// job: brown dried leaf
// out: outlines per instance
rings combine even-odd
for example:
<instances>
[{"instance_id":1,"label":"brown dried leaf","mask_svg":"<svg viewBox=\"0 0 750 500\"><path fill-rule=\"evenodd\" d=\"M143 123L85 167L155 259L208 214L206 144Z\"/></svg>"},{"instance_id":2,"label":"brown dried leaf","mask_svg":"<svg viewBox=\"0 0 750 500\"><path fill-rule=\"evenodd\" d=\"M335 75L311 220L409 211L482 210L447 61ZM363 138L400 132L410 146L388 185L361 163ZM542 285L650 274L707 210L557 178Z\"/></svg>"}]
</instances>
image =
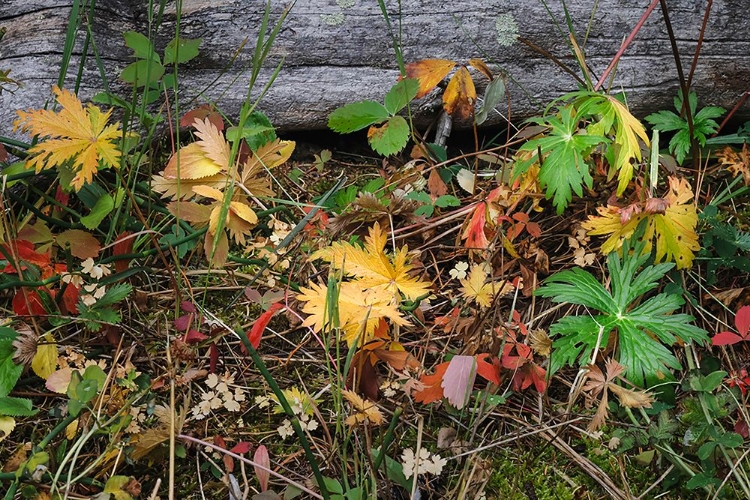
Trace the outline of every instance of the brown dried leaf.
<instances>
[{"instance_id":1,"label":"brown dried leaf","mask_svg":"<svg viewBox=\"0 0 750 500\"><path fill-rule=\"evenodd\" d=\"M613 383L609 385L609 389L616 395L621 405L628 408L650 408L654 400L651 394L645 391L628 389Z\"/></svg>"},{"instance_id":2,"label":"brown dried leaf","mask_svg":"<svg viewBox=\"0 0 750 500\"><path fill-rule=\"evenodd\" d=\"M547 332L541 329L534 329L529 332L529 345L535 353L544 357L548 357L551 353L552 341Z\"/></svg>"}]
</instances>

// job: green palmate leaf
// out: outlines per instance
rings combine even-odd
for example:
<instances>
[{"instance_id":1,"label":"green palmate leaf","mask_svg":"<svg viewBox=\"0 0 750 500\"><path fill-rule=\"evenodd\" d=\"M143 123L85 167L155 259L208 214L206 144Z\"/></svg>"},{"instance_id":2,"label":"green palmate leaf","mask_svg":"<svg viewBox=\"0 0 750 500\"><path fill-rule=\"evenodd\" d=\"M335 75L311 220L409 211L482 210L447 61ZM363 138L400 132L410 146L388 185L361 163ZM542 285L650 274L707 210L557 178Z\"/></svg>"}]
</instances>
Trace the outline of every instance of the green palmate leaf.
<instances>
[{"instance_id":1,"label":"green palmate leaf","mask_svg":"<svg viewBox=\"0 0 750 500\"><path fill-rule=\"evenodd\" d=\"M675 265L668 263L645 267L639 274L638 269L648 260L649 255L642 255L643 243L632 246L628 240L623 244L623 258L615 251L608 256L607 266L611 280L611 293L589 273L578 268L558 273L545 280L544 286L535 292L539 296L552 298L554 302L564 302L586 306L587 315L563 317L549 329L554 337L550 371L554 372L564 365L588 364L595 348L605 349L614 335L618 360L626 369L625 377L639 385L651 385L671 376L668 369L681 370L680 362L666 346L681 342L705 342L708 337L705 331L691 324L694 318L686 314L673 314L685 301L678 295L661 293L644 300L644 295L654 290L660 280Z\"/></svg>"},{"instance_id":2,"label":"green palmate leaf","mask_svg":"<svg viewBox=\"0 0 750 500\"><path fill-rule=\"evenodd\" d=\"M560 109L558 114L530 120L532 122L549 128L549 132L543 137L529 141L518 151L527 151L531 153L530 159L517 163L514 167L514 177L519 177L534 163L541 162L539 180L542 187L546 189L546 198L552 198L558 214L562 212L572 199L572 192L582 197L584 185L591 187L593 181L586 158L595 146L607 141L606 137L587 134L579 134L579 117L572 105L566 105ZM540 150L542 158L538 158Z\"/></svg>"},{"instance_id":3,"label":"green palmate leaf","mask_svg":"<svg viewBox=\"0 0 750 500\"><path fill-rule=\"evenodd\" d=\"M673 101L677 113L665 110L646 116L645 120L651 124L656 129L663 132L676 132L669 143L669 150L675 157L678 163L682 163L690 152L692 139L696 139L700 146L705 146L707 136L715 132L718 128L718 123L712 119L724 115L725 109L718 107L707 107L696 113L697 107L697 96L694 91L688 93L688 107L693 118L693 137L690 136L690 128L687 119L681 117L683 103L682 90Z\"/></svg>"},{"instance_id":4,"label":"green palmate leaf","mask_svg":"<svg viewBox=\"0 0 750 500\"><path fill-rule=\"evenodd\" d=\"M368 100L349 104L335 110L331 114L329 118L328 126L333 130L340 133L348 133L360 130L374 124L379 124L389 118L388 110L382 105L374 101L366 101Z\"/></svg>"},{"instance_id":5,"label":"green palmate leaf","mask_svg":"<svg viewBox=\"0 0 750 500\"><path fill-rule=\"evenodd\" d=\"M376 125L371 126L368 132L368 139L370 144L374 151L384 156L394 154L402 150L406 145L409 139L409 125L403 117L399 116L393 116L380 126Z\"/></svg>"},{"instance_id":6,"label":"green palmate leaf","mask_svg":"<svg viewBox=\"0 0 750 500\"><path fill-rule=\"evenodd\" d=\"M384 101L385 107L390 114L394 115L408 104L416 95L419 89L419 83L418 79L408 78L400 81L395 85L391 89L386 95Z\"/></svg>"},{"instance_id":7,"label":"green palmate leaf","mask_svg":"<svg viewBox=\"0 0 750 500\"><path fill-rule=\"evenodd\" d=\"M178 39L172 39L166 47L164 53L164 64L167 65L176 63L178 64L186 62L196 57L199 53L199 47L202 42L202 39L190 39L180 38Z\"/></svg>"}]
</instances>

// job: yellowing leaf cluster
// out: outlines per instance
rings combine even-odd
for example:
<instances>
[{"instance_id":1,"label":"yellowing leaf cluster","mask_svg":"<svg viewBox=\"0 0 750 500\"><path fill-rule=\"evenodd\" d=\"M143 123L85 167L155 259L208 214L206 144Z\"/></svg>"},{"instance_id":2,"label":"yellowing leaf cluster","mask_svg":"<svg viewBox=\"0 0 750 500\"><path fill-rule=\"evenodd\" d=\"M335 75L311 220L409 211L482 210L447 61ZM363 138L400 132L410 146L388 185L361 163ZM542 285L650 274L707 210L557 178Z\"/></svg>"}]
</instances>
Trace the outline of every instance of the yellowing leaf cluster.
<instances>
[{"instance_id":1,"label":"yellowing leaf cluster","mask_svg":"<svg viewBox=\"0 0 750 500\"><path fill-rule=\"evenodd\" d=\"M121 153L117 143L122 136L119 122L107 125L112 109L102 112L96 105L88 104L85 109L74 93L53 86L53 92L62 109L58 112L46 110L17 111L18 117L14 123L14 130L21 129L44 139L28 150L30 156L25 166L38 172L49 168L68 166L68 162L72 162L70 169L76 174L70 183L77 191L85 185L92 182L94 174L101 168L119 168Z\"/></svg>"},{"instance_id":2,"label":"yellowing leaf cluster","mask_svg":"<svg viewBox=\"0 0 750 500\"><path fill-rule=\"evenodd\" d=\"M179 149L170 159L164 171L153 177L152 189L163 193L163 197L176 199L166 207L174 216L187 221L197 227L208 226L204 246L206 256L214 265L222 266L227 258L229 242L225 231L218 232L221 226L237 244L244 245L251 229L257 224L258 218L251 206L253 197L264 197L273 195L268 178L258 174L287 162L296 144L292 141L274 140L251 153L242 165L235 163L230 166L231 147L221 131L207 118L203 120L197 118L193 124L197 141Z\"/></svg>"},{"instance_id":3,"label":"yellowing leaf cluster","mask_svg":"<svg viewBox=\"0 0 750 500\"><path fill-rule=\"evenodd\" d=\"M408 249L404 247L396 251L392 257L385 253L387 235L377 222L370 230L363 249L346 242L335 242L330 246L313 254L310 259L323 259L347 276L352 276L354 280L338 283L335 303L331 303L327 287L313 283L308 287L302 287L297 299L305 303L302 309L308 316L304 323L317 332L337 327L343 330L345 339L349 345L363 345L374 337L375 329L384 318L396 326L409 324L398 309L403 297L412 301L427 294L431 284L409 276L412 267L408 262Z\"/></svg>"},{"instance_id":4,"label":"yellowing leaf cluster","mask_svg":"<svg viewBox=\"0 0 750 500\"><path fill-rule=\"evenodd\" d=\"M698 220L696 209L692 202L693 194L691 186L684 178L669 177L669 193L661 200L654 199L646 201L642 206L638 204L624 209L612 205L597 208L598 216L591 216L582 226L591 235L610 235L601 248L602 255L621 249L623 241L631 236L642 221L647 220L643 238L646 243L645 251L650 253L654 239L656 239L656 262L668 261L675 262L678 269L690 268L696 251L700 248L695 230ZM656 205L659 209L649 209Z\"/></svg>"}]
</instances>

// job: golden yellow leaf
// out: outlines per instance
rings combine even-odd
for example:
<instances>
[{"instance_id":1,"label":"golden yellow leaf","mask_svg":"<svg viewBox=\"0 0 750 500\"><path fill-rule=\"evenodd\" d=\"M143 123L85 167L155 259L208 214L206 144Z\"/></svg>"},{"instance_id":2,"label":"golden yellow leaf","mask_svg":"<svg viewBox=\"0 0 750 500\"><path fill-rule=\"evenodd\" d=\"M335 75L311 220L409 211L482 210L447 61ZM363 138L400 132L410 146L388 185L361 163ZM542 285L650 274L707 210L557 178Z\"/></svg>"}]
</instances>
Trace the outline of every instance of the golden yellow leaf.
<instances>
[{"instance_id":1,"label":"golden yellow leaf","mask_svg":"<svg viewBox=\"0 0 750 500\"><path fill-rule=\"evenodd\" d=\"M482 59L474 58L469 60L469 64L476 69L484 74L488 79L493 80L493 76L490 69Z\"/></svg>"},{"instance_id":2,"label":"golden yellow leaf","mask_svg":"<svg viewBox=\"0 0 750 500\"><path fill-rule=\"evenodd\" d=\"M162 175L168 179L199 179L211 176L221 172L227 173L229 165L230 146L220 131L207 119L203 121L196 119L194 126L199 140L180 148L170 159Z\"/></svg>"},{"instance_id":3,"label":"golden yellow leaf","mask_svg":"<svg viewBox=\"0 0 750 500\"><path fill-rule=\"evenodd\" d=\"M414 300L427 293L431 284L409 276L412 266L407 263L408 249L403 247L396 251L392 261L385 253L385 246L387 242L387 233L381 229L380 224L376 223L370 230L363 249L346 242L334 242L330 247L317 251L312 255L311 259L322 259L328 262L337 269L343 269L345 274L356 276L359 284L363 289L376 288L387 290L396 301L400 300L399 291L409 300Z\"/></svg>"},{"instance_id":4,"label":"golden yellow leaf","mask_svg":"<svg viewBox=\"0 0 750 500\"><path fill-rule=\"evenodd\" d=\"M459 280L462 285L461 290L463 294L468 300L470 304L473 300L481 307L485 308L490 306L496 290L492 283L486 283L488 275L484 265L473 265L467 278Z\"/></svg>"},{"instance_id":5,"label":"golden yellow leaf","mask_svg":"<svg viewBox=\"0 0 750 500\"><path fill-rule=\"evenodd\" d=\"M639 137L649 147L650 143L643 124L629 112L626 106L613 96L607 95L610 104L617 118L614 135L615 151L615 162L614 167L618 172L618 183L617 194L620 195L624 192L633 176L633 160L639 162L641 158L641 150L638 141Z\"/></svg>"},{"instance_id":6,"label":"golden yellow leaf","mask_svg":"<svg viewBox=\"0 0 750 500\"><path fill-rule=\"evenodd\" d=\"M28 150L31 157L26 163L27 168L34 168L38 172L45 169L61 166L72 159L72 169L76 174L70 184L77 190L91 182L100 165L104 168L119 168L121 152L116 143L120 139L122 134L119 130L119 122L107 126L111 111L103 112L92 104L87 104L86 109L74 94L54 86L53 92L62 109L58 112L46 110L17 111L18 118L14 123L14 130L21 129L47 139L43 140Z\"/></svg>"},{"instance_id":7,"label":"golden yellow leaf","mask_svg":"<svg viewBox=\"0 0 750 500\"><path fill-rule=\"evenodd\" d=\"M384 416L375 403L364 399L354 392L349 390L343 390L342 394L345 398L352 406L353 412L345 421L346 425L354 426L363 423L367 423L375 425L381 425L384 421Z\"/></svg>"},{"instance_id":8,"label":"golden yellow leaf","mask_svg":"<svg viewBox=\"0 0 750 500\"><path fill-rule=\"evenodd\" d=\"M192 188L196 186L203 185L215 188L221 188L227 185L227 175L220 173L199 179L186 179L170 178L163 175L154 175L152 178L152 188L154 191L161 192L163 198L175 198L180 200L193 198L196 194Z\"/></svg>"},{"instance_id":9,"label":"golden yellow leaf","mask_svg":"<svg viewBox=\"0 0 750 500\"><path fill-rule=\"evenodd\" d=\"M406 64L406 78L417 78L419 82L419 90L415 98L423 97L428 93L444 79L456 65L455 61L443 59L426 59L412 63Z\"/></svg>"},{"instance_id":10,"label":"golden yellow leaf","mask_svg":"<svg viewBox=\"0 0 750 500\"><path fill-rule=\"evenodd\" d=\"M66 426L65 433L67 439L72 441L75 437L77 433L79 426L79 419L76 419Z\"/></svg>"},{"instance_id":11,"label":"golden yellow leaf","mask_svg":"<svg viewBox=\"0 0 750 500\"><path fill-rule=\"evenodd\" d=\"M51 374L55 372L57 367L58 357L57 345L54 341L53 336L49 333L45 333L40 340L43 341L37 347L37 351L32 361L31 366L35 374L46 381Z\"/></svg>"},{"instance_id":12,"label":"golden yellow leaf","mask_svg":"<svg viewBox=\"0 0 750 500\"><path fill-rule=\"evenodd\" d=\"M12 417L4 416L0 416L0 442L1 442L8 437L15 427L16 422Z\"/></svg>"},{"instance_id":13,"label":"golden yellow leaf","mask_svg":"<svg viewBox=\"0 0 750 500\"><path fill-rule=\"evenodd\" d=\"M462 65L451 79L448 84L443 95L443 103L445 111L455 119L467 120L473 116L475 103L477 98L476 90L472 79L466 67Z\"/></svg>"},{"instance_id":14,"label":"golden yellow leaf","mask_svg":"<svg viewBox=\"0 0 750 500\"><path fill-rule=\"evenodd\" d=\"M602 246L601 251L605 255L622 247L623 240L631 236L642 220L646 219L647 223L643 238L646 243L645 251L650 252L655 238L656 240L655 262L669 261L675 262L678 269L690 268L696 251L700 248L695 230L698 220L696 209L692 202L693 194L691 186L684 178L669 177L669 193L664 198L666 205L664 213L645 211L631 215L623 224L622 209L614 206L600 207L596 209L600 216L591 216L582 225L589 235L610 235Z\"/></svg>"},{"instance_id":15,"label":"golden yellow leaf","mask_svg":"<svg viewBox=\"0 0 750 500\"><path fill-rule=\"evenodd\" d=\"M382 318L389 319L391 323L403 326L410 324L403 317L397 306L393 302L393 298L391 294L382 288L376 288L364 289L359 282L344 282L339 284L338 302L334 304L328 303L328 293L327 287L311 282L311 288L300 287L301 293L296 297L305 304L302 309L308 316L302 325L311 327L316 332L332 329L331 319L332 315L338 313L338 324L344 332L344 338L350 346L356 343L362 345L370 341L374 336L375 329Z\"/></svg>"}]
</instances>

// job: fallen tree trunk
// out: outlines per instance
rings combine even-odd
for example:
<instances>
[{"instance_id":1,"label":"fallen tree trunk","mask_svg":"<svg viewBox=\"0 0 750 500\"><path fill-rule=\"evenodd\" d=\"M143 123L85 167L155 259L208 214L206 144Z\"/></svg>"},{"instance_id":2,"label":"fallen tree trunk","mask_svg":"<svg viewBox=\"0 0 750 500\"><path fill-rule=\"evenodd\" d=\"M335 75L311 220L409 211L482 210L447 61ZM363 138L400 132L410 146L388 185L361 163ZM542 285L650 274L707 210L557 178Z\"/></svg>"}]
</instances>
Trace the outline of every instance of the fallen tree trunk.
<instances>
[{"instance_id":1,"label":"fallen tree trunk","mask_svg":"<svg viewBox=\"0 0 750 500\"><path fill-rule=\"evenodd\" d=\"M329 113L339 106L362 99L380 100L399 76L391 35L376 0L299 0L295 4L274 45L254 93L254 97L283 59L282 70L260 106L280 130L308 130L325 128ZM406 62L427 58L448 58L464 63L473 56L485 59L496 74L506 77L509 99L487 123L500 123L509 112L515 120L536 114L553 99L578 87L573 77L516 38L528 39L579 73L567 38L565 18L560 1L549 2L556 24L540 1L518 2L510 0L466 0L459 3L440 0L403 0L400 14L395 1L387 1L391 25L401 36L401 46ZM246 97L250 63L265 1L187 0L182 5L180 32L182 37L203 39L198 57L179 68L180 106L184 110L198 103L213 102L232 118ZM0 94L0 133L9 136L15 110L42 106L51 97L50 87L58 81L72 1L58 0L5 0L0 6L0 25L6 29L0 44L0 70L11 69L11 77L22 82L23 88ZM77 32L70 65L62 78L65 87L73 90L80 77L79 94L84 100L107 87L126 98L133 92L116 77L133 59L131 50L124 45L122 33L131 30L147 34L150 25L147 0L100 0ZM691 83L702 103L732 108L750 82L750 41L745 2L713 2L700 58ZM674 59L661 12L657 7L619 63L611 88L626 90L631 108L638 115L670 107L679 87ZM600 75L647 7L644 0L568 1L577 39L585 47L586 59L595 77ZM670 19L674 27L685 73L689 71L705 8L704 1L669 0ZM159 53L175 33L175 5L168 3L160 26L151 23ZM414 117L421 126L433 119L441 106L437 89L417 104ZM288 1L272 0L272 19L277 19ZM87 27L93 36L81 65Z\"/></svg>"}]
</instances>

